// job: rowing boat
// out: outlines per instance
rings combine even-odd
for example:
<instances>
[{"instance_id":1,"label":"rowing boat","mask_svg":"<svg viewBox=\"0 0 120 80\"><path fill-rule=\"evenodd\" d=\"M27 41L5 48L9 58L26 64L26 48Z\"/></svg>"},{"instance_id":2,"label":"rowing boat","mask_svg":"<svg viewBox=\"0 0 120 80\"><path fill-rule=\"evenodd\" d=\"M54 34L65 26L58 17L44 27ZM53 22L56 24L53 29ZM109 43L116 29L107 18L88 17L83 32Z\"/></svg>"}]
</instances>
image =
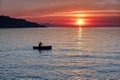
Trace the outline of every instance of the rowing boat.
<instances>
[{"instance_id":1,"label":"rowing boat","mask_svg":"<svg viewBox=\"0 0 120 80\"><path fill-rule=\"evenodd\" d=\"M52 48L52 46L33 46L33 49L44 50L51 50Z\"/></svg>"}]
</instances>

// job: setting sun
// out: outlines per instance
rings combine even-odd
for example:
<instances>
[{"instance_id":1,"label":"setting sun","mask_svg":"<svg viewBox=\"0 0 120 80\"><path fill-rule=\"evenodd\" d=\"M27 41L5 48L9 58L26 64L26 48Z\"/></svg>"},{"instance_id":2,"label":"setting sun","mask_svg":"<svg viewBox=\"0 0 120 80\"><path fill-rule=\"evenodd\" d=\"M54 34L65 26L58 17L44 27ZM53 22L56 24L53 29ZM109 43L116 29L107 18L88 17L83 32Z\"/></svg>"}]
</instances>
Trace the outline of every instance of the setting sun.
<instances>
[{"instance_id":1,"label":"setting sun","mask_svg":"<svg viewBox=\"0 0 120 80\"><path fill-rule=\"evenodd\" d=\"M76 24L81 26L84 25L85 25L85 20L83 19L78 19L76 22Z\"/></svg>"}]
</instances>

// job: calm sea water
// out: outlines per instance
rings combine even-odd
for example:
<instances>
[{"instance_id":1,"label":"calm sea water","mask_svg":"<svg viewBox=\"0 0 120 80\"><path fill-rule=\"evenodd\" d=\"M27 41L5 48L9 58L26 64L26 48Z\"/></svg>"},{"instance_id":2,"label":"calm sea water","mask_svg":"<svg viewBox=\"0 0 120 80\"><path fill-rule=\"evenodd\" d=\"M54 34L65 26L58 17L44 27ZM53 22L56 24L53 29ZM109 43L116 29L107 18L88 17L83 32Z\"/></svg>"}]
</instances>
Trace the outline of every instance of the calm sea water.
<instances>
[{"instance_id":1,"label":"calm sea water","mask_svg":"<svg viewBox=\"0 0 120 80\"><path fill-rule=\"evenodd\" d=\"M33 28L13 29L0 29L0 80L120 80L120 28L116 27L106 28L108 27L90 28L59 28L54 27L50 28ZM38 45L40 41L44 43L44 45L51 45L53 46L53 50L49 51L41 51L41 52L32 49L33 44L34 45Z\"/></svg>"}]
</instances>

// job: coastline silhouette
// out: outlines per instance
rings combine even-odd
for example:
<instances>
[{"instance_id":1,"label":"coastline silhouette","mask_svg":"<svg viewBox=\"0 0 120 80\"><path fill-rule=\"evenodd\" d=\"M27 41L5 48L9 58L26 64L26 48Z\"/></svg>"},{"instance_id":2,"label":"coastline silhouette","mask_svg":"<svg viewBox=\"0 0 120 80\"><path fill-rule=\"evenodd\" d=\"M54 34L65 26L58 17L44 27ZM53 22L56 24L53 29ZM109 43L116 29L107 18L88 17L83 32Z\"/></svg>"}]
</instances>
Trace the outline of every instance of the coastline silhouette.
<instances>
[{"instance_id":1,"label":"coastline silhouette","mask_svg":"<svg viewBox=\"0 0 120 80\"><path fill-rule=\"evenodd\" d=\"M48 26L44 25L33 22L28 21L24 19L20 19L12 18L8 16L1 15L0 18L0 28L30 28L35 27L33 28L40 27L46 27Z\"/></svg>"}]
</instances>

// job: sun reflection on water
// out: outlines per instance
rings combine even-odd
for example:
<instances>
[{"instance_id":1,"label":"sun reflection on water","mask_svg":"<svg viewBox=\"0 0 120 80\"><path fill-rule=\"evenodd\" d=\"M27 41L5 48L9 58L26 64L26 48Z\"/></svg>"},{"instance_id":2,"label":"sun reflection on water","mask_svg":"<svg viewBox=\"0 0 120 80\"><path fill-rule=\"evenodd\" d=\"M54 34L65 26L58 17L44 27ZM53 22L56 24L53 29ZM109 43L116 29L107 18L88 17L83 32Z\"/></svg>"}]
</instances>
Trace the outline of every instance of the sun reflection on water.
<instances>
[{"instance_id":1,"label":"sun reflection on water","mask_svg":"<svg viewBox=\"0 0 120 80\"><path fill-rule=\"evenodd\" d=\"M82 49L82 43L83 45L82 41L82 37L83 37L82 33L82 29L83 28L79 27L78 36L78 44L80 47L78 48Z\"/></svg>"}]
</instances>

